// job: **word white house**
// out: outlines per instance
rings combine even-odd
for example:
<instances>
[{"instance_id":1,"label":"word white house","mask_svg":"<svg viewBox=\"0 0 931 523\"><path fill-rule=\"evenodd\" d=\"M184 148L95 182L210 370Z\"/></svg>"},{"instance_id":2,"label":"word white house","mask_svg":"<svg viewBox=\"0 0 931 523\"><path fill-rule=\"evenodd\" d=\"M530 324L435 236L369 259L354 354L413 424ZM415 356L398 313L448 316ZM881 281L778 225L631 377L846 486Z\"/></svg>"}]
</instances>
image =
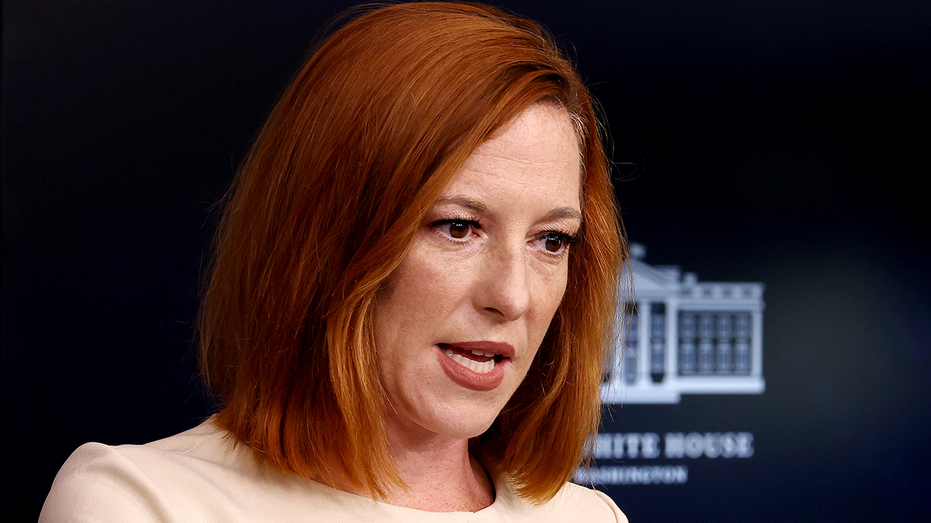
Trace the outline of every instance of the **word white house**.
<instances>
[{"instance_id":1,"label":"word white house","mask_svg":"<svg viewBox=\"0 0 931 523\"><path fill-rule=\"evenodd\" d=\"M604 404L679 403L682 394L760 394L765 388L762 366L763 283L698 282L694 273L681 274L677 266L650 266L644 262L645 248L637 244L631 244L631 267L636 303L621 303L618 311L627 314L618 334L614 361L607 366L601 392Z\"/></svg>"}]
</instances>

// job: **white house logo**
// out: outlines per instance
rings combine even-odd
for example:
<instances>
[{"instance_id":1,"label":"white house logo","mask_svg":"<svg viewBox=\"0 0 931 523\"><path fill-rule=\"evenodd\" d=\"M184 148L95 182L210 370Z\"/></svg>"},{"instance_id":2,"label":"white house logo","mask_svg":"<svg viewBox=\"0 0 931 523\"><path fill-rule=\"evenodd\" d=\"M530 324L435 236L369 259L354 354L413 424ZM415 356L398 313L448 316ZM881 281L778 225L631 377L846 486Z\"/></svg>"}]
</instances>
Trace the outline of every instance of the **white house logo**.
<instances>
[{"instance_id":1,"label":"white house logo","mask_svg":"<svg viewBox=\"0 0 931 523\"><path fill-rule=\"evenodd\" d=\"M637 244L631 244L631 266L636 302L619 308L627 317L628 332L616 337L623 346L617 347L615 360L606 370L606 378L601 389L602 403L609 404L679 403L682 394L761 394L765 388L762 366L763 283L698 282L694 273L681 274L678 267L649 265L643 262L645 248Z\"/></svg>"},{"instance_id":2,"label":"white house logo","mask_svg":"<svg viewBox=\"0 0 931 523\"><path fill-rule=\"evenodd\" d=\"M681 274L679 267L647 265L644 261L645 247L631 244L631 267L636 303L622 303L618 308L628 332L618 332L614 361L607 364L601 390L602 404L679 404L682 394L761 394L765 388L762 370L763 283L699 282L695 274ZM689 464L707 460L748 459L755 453L753 433L729 428L713 432L680 430L659 433L646 431L638 432L604 432L597 435L591 445L595 466L578 468L573 479L580 484L616 485L683 485L689 480Z\"/></svg>"}]
</instances>

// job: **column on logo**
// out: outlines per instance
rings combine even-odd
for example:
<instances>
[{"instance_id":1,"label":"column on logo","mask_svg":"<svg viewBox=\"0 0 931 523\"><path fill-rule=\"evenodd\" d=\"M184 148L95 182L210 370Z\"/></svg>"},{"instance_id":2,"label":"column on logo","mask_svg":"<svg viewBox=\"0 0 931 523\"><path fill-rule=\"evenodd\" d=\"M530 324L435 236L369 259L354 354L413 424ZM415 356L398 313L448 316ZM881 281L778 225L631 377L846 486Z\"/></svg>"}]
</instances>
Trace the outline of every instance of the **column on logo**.
<instances>
[{"instance_id":1,"label":"column on logo","mask_svg":"<svg viewBox=\"0 0 931 523\"><path fill-rule=\"evenodd\" d=\"M639 373L639 365L640 341L642 337L640 334L640 328L641 320L637 305L632 303L626 306L627 316L623 348L623 380L625 384L632 385L638 383Z\"/></svg>"}]
</instances>

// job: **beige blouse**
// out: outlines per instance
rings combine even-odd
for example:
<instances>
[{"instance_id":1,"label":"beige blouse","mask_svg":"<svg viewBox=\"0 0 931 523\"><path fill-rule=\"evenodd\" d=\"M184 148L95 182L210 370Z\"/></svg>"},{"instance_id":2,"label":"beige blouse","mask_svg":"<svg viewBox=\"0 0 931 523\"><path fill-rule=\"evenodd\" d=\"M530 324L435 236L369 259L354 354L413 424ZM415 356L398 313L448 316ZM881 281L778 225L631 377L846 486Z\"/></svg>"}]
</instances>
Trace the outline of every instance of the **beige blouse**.
<instances>
[{"instance_id":1,"label":"beige blouse","mask_svg":"<svg viewBox=\"0 0 931 523\"><path fill-rule=\"evenodd\" d=\"M84 444L70 457L56 477L39 519L39 523L90 522L251 522L416 522L420 523L543 522L627 522L626 517L609 497L602 493L567 483L553 500L542 506L531 505L515 495L506 481L495 480L496 498L493 504L477 512L429 512L386 504L345 492L293 475L284 474L256 464L245 447L235 445L210 419L195 428L171 437L144 445L125 445L112 447L97 443Z\"/></svg>"}]
</instances>

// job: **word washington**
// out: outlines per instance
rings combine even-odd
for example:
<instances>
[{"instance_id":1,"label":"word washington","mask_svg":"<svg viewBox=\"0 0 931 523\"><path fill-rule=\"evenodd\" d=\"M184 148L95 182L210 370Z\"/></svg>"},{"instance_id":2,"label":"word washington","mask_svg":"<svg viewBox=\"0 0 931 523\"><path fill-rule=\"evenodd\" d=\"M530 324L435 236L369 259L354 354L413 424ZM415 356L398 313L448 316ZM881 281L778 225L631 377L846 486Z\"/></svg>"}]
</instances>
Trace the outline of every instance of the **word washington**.
<instances>
[{"instance_id":1,"label":"word washington","mask_svg":"<svg viewBox=\"0 0 931 523\"><path fill-rule=\"evenodd\" d=\"M652 484L685 484L688 479L688 468L684 466L604 466L595 468L578 468L573 478L576 483L584 485L589 484L609 485Z\"/></svg>"}]
</instances>

